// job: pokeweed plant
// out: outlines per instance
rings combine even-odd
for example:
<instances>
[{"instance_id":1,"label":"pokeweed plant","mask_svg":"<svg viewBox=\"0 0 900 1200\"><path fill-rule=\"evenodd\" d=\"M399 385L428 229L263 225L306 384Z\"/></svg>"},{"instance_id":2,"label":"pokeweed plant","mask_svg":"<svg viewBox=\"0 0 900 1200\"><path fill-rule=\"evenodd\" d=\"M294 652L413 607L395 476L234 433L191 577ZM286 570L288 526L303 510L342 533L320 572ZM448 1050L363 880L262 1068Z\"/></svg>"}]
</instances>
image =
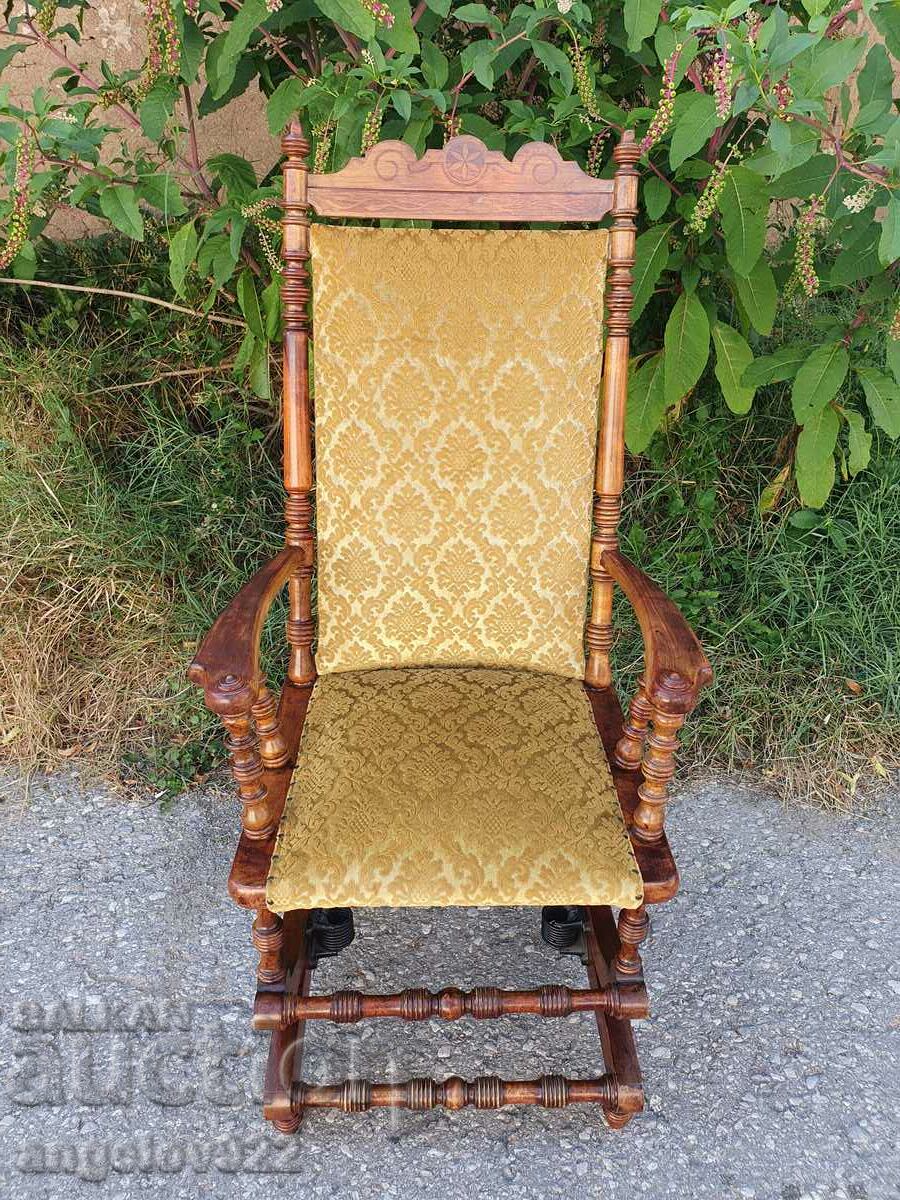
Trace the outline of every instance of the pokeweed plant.
<instances>
[{"instance_id":1,"label":"pokeweed plant","mask_svg":"<svg viewBox=\"0 0 900 1200\"><path fill-rule=\"evenodd\" d=\"M237 301L247 326L237 363L259 395L269 396L269 348L278 331L277 174L258 174L240 154L200 155L195 122L258 84L273 137L299 112L311 134L315 171L332 171L382 138L403 138L420 153L463 131L510 155L527 139L547 140L595 176L609 174L615 138L627 127L637 131L644 175L634 278L635 332L626 439L631 452L642 453L662 424L671 424L711 363L724 403L736 414L750 414L759 388L788 384L795 426L760 507L774 508L792 477L805 506L822 507L839 472L847 479L868 466L874 429L900 436L900 125L890 56L900 56L900 6L896 0L792 0L673 5L653 1L460 4L442 0L302 0L146 0L146 53L127 70L85 68L79 51L89 0L45 0L9 17L0 70L31 47L56 60L56 73L26 103L0 88L0 128L8 187L2 267L23 280L35 276L40 235L55 208L66 205L89 211L137 242L150 237L166 243L176 295L205 311ZM782 325L809 332L802 342L779 339ZM792 308L803 319L780 320Z\"/></svg>"}]
</instances>

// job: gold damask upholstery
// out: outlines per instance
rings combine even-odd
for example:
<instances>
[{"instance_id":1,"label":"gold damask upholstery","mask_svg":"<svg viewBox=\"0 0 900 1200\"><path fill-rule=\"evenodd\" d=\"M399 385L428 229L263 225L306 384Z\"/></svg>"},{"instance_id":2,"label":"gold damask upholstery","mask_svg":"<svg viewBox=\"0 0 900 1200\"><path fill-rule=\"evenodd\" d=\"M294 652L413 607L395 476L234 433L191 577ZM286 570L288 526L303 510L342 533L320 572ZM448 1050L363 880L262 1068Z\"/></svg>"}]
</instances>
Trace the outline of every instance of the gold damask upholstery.
<instances>
[{"instance_id":1,"label":"gold damask upholstery","mask_svg":"<svg viewBox=\"0 0 900 1200\"><path fill-rule=\"evenodd\" d=\"M389 666L508 665L575 677L584 670L583 631L602 348L602 310L607 248L607 232L334 228L316 224L311 231L314 312L319 624L317 658L320 673Z\"/></svg>"},{"instance_id":2,"label":"gold damask upholstery","mask_svg":"<svg viewBox=\"0 0 900 1200\"><path fill-rule=\"evenodd\" d=\"M642 882L588 700L578 680L511 669L447 667L342 672L318 678L312 696L267 883L267 903L275 911L328 906L401 906L607 904L632 908L642 902Z\"/></svg>"}]
</instances>

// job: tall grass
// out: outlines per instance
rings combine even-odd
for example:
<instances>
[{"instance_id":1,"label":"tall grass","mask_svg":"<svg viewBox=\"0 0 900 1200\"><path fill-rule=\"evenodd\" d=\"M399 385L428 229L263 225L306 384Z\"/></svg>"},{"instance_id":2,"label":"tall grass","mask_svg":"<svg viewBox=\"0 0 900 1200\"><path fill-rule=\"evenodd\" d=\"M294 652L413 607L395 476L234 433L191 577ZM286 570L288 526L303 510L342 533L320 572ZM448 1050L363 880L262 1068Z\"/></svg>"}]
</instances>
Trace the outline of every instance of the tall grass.
<instances>
[{"instance_id":1,"label":"tall grass","mask_svg":"<svg viewBox=\"0 0 900 1200\"><path fill-rule=\"evenodd\" d=\"M655 461L631 472L625 506L625 546L678 602L702 638L715 670L715 681L686 728L686 740L699 762L760 769L783 794L843 807L900 763L900 462L887 438L877 446L872 468L836 492L825 516L800 511L787 500L782 511L766 518L759 513L760 494L779 466L777 451L790 427L788 398L774 389L762 401L768 410L751 423L722 414L702 403L680 421L676 436L655 445ZM639 651L633 626L626 622L620 652L632 667Z\"/></svg>"},{"instance_id":2,"label":"tall grass","mask_svg":"<svg viewBox=\"0 0 900 1200\"><path fill-rule=\"evenodd\" d=\"M70 756L105 772L148 773L154 782L171 791L217 758L213 728L183 674L197 638L260 560L278 546L279 476L269 448L278 440L273 412L251 408L226 365L236 347L215 337L197 321L89 299L43 293L16 297L0 339L0 518L6 531L0 547L0 649L6 669L0 696L0 753L24 767L52 767ZM134 283L125 263L114 284Z\"/></svg>"}]
</instances>

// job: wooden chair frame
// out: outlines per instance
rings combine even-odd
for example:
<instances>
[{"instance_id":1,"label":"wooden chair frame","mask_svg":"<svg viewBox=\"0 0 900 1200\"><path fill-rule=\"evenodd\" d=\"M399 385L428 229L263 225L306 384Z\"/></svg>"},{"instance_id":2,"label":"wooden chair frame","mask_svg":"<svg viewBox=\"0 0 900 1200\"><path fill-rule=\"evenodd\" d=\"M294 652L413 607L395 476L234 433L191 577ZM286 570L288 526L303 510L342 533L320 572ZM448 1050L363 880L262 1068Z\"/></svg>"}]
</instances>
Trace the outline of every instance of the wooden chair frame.
<instances>
[{"instance_id":1,"label":"wooden chair frame","mask_svg":"<svg viewBox=\"0 0 900 1200\"><path fill-rule=\"evenodd\" d=\"M648 931L647 905L664 902L678 891L678 874L664 829L664 814L679 730L712 672L699 643L675 605L617 548L622 482L639 152L631 133L624 134L614 153L614 179L595 180L543 142L524 145L511 162L471 136L459 136L419 159L405 143L386 141L331 175L307 174L308 144L299 125L293 124L285 135L283 242L285 548L261 569L213 624L188 672L227 729L226 741L242 807L242 832L228 883L234 901L255 912L253 942L260 956L254 1026L273 1031L264 1092L264 1114L282 1132L294 1132L307 1108L336 1107L348 1112L377 1107L495 1107L517 1103L556 1107L585 1102L599 1105L608 1124L621 1128L644 1104L630 1021L650 1012L639 948ZM325 217L406 218L476 222L596 222L612 213L602 394L590 560L592 590L584 681L644 882L644 904L614 918L609 907L586 908L584 944L589 988L572 989L551 985L528 991L414 989L386 996L349 992L312 996L306 910L277 915L266 907L266 878L316 673L311 595L315 556L313 521L314 474L308 360L310 287L307 269L310 210ZM297 1080L306 1020L352 1022L366 1018L488 1018L520 1012L556 1017L584 1009L596 1015L607 1073L589 1080L550 1076L528 1081L505 1081L493 1076L381 1083L357 1079L319 1088ZM644 669L626 721L610 673L613 591L617 584L633 605L644 637ZM287 681L277 702L260 671L260 633L267 611L285 584L289 590Z\"/></svg>"}]
</instances>

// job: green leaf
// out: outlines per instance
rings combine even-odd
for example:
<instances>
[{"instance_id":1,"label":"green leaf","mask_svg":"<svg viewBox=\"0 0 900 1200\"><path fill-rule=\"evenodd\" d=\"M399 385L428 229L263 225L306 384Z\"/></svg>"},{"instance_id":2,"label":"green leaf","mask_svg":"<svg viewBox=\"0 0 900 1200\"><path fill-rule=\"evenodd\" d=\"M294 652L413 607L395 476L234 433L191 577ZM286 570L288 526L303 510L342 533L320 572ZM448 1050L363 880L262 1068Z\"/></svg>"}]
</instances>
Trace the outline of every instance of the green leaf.
<instances>
[{"instance_id":1,"label":"green leaf","mask_svg":"<svg viewBox=\"0 0 900 1200\"><path fill-rule=\"evenodd\" d=\"M756 388L772 383L785 381L794 378L800 368L809 358L811 348L805 344L793 344L780 348L770 355L757 358L744 370L741 380L743 386Z\"/></svg>"},{"instance_id":2,"label":"green leaf","mask_svg":"<svg viewBox=\"0 0 900 1200\"><path fill-rule=\"evenodd\" d=\"M887 266L900 258L900 195L895 191L891 195L886 211L881 224L881 232L878 249L879 258L882 265Z\"/></svg>"},{"instance_id":3,"label":"green leaf","mask_svg":"<svg viewBox=\"0 0 900 1200\"><path fill-rule=\"evenodd\" d=\"M237 296L240 307L249 328L258 339L265 340L266 334L257 294L252 274L249 269L245 269L238 278L237 289Z\"/></svg>"},{"instance_id":4,"label":"green leaf","mask_svg":"<svg viewBox=\"0 0 900 1200\"><path fill-rule=\"evenodd\" d=\"M280 327L281 308L279 279L275 276L262 292L262 304L265 321L265 335L267 340L274 341L278 334Z\"/></svg>"},{"instance_id":5,"label":"green leaf","mask_svg":"<svg viewBox=\"0 0 900 1200\"><path fill-rule=\"evenodd\" d=\"M796 374L792 390L792 407L795 419L799 425L806 425L811 416L828 406L837 394L845 379L849 365L849 357L847 351L839 342L819 346L812 352Z\"/></svg>"},{"instance_id":6,"label":"green leaf","mask_svg":"<svg viewBox=\"0 0 900 1200\"><path fill-rule=\"evenodd\" d=\"M421 52L423 75L430 87L443 90L449 75L449 65L447 57L442 52L433 42L423 39L421 43Z\"/></svg>"},{"instance_id":7,"label":"green leaf","mask_svg":"<svg viewBox=\"0 0 900 1200\"><path fill-rule=\"evenodd\" d=\"M251 163L246 159L230 153L224 153L211 157L208 161L209 169L216 174L224 185L232 201L239 201L256 188L257 184L255 171Z\"/></svg>"},{"instance_id":8,"label":"green leaf","mask_svg":"<svg viewBox=\"0 0 900 1200\"><path fill-rule=\"evenodd\" d=\"M813 156L805 162L781 175L769 185L770 195L775 199L802 199L821 194L825 189L835 170L835 159L832 155L818 154Z\"/></svg>"},{"instance_id":9,"label":"green leaf","mask_svg":"<svg viewBox=\"0 0 900 1200\"><path fill-rule=\"evenodd\" d=\"M662 273L666 266L669 256L669 235L672 228L672 223L655 226L648 230L637 238L635 245L635 262L633 270L633 301L631 311L632 320L636 320L648 302Z\"/></svg>"},{"instance_id":10,"label":"green leaf","mask_svg":"<svg viewBox=\"0 0 900 1200\"><path fill-rule=\"evenodd\" d=\"M758 175L744 167L736 166L727 173L719 205L727 259L738 276L747 276L759 260L764 247L767 221L768 190L765 181Z\"/></svg>"},{"instance_id":11,"label":"green leaf","mask_svg":"<svg viewBox=\"0 0 900 1200\"><path fill-rule=\"evenodd\" d=\"M376 20L359 0L316 0L317 6L325 16L346 31L368 41L374 37L376 30Z\"/></svg>"},{"instance_id":12,"label":"green leaf","mask_svg":"<svg viewBox=\"0 0 900 1200\"><path fill-rule=\"evenodd\" d=\"M391 101L393 106L402 119L406 122L410 120L412 109L412 104L409 92L402 89L394 89L391 94Z\"/></svg>"},{"instance_id":13,"label":"green leaf","mask_svg":"<svg viewBox=\"0 0 900 1200\"><path fill-rule=\"evenodd\" d=\"M884 38L889 53L896 58L900 58L900 5L893 3L884 3L871 10L871 19Z\"/></svg>"},{"instance_id":14,"label":"green leaf","mask_svg":"<svg viewBox=\"0 0 900 1200\"><path fill-rule=\"evenodd\" d=\"M182 27L180 69L180 75L183 82L190 85L196 82L200 65L206 45L204 37L196 22L182 13Z\"/></svg>"},{"instance_id":15,"label":"green leaf","mask_svg":"<svg viewBox=\"0 0 900 1200\"><path fill-rule=\"evenodd\" d=\"M264 22L269 15L266 5L266 0L243 0L226 31L222 52L223 57L230 59L237 59L247 47L256 28Z\"/></svg>"},{"instance_id":16,"label":"green leaf","mask_svg":"<svg viewBox=\"0 0 900 1200\"><path fill-rule=\"evenodd\" d=\"M267 400L271 398L271 389L268 345L266 341L254 338L249 367L249 379L250 385L255 394L262 399Z\"/></svg>"},{"instance_id":17,"label":"green leaf","mask_svg":"<svg viewBox=\"0 0 900 1200\"><path fill-rule=\"evenodd\" d=\"M648 175L643 184L643 191L644 205L648 218L652 221L657 221L666 210L673 194L666 182L653 175Z\"/></svg>"},{"instance_id":18,"label":"green leaf","mask_svg":"<svg viewBox=\"0 0 900 1200\"><path fill-rule=\"evenodd\" d=\"M533 38L531 45L533 52L551 74L558 77L567 93L571 93L574 81L571 63L567 54L558 47L548 42Z\"/></svg>"},{"instance_id":19,"label":"green leaf","mask_svg":"<svg viewBox=\"0 0 900 1200\"><path fill-rule=\"evenodd\" d=\"M630 376L625 421L625 439L628 449L634 454L643 453L649 445L653 436L660 424L666 409L664 382L664 357L661 353L655 355Z\"/></svg>"},{"instance_id":20,"label":"green leaf","mask_svg":"<svg viewBox=\"0 0 900 1200\"><path fill-rule=\"evenodd\" d=\"M257 340L249 329L246 330L240 346L232 365L232 369L236 375L248 367Z\"/></svg>"},{"instance_id":21,"label":"green leaf","mask_svg":"<svg viewBox=\"0 0 900 1200\"><path fill-rule=\"evenodd\" d=\"M426 0L428 8L443 18L446 18L449 14L451 4L451 0Z\"/></svg>"},{"instance_id":22,"label":"green leaf","mask_svg":"<svg viewBox=\"0 0 900 1200\"><path fill-rule=\"evenodd\" d=\"M706 310L694 293L682 293L672 310L664 333L665 361L665 396L667 406L674 404L691 391L701 376L708 360L710 331Z\"/></svg>"},{"instance_id":23,"label":"green leaf","mask_svg":"<svg viewBox=\"0 0 900 1200\"><path fill-rule=\"evenodd\" d=\"M880 273L879 244L881 229L877 224L868 224L862 231L860 236L853 238L837 256L828 274L829 285L848 285Z\"/></svg>"},{"instance_id":24,"label":"green leaf","mask_svg":"<svg viewBox=\"0 0 900 1200\"><path fill-rule=\"evenodd\" d=\"M883 373L868 367L856 367L856 373L862 383L868 408L874 422L891 438L900 437L900 384Z\"/></svg>"},{"instance_id":25,"label":"green leaf","mask_svg":"<svg viewBox=\"0 0 900 1200\"><path fill-rule=\"evenodd\" d=\"M889 57L883 45L877 44L870 49L864 66L856 79L859 110L866 109L873 115L886 112L890 109L892 102L892 91L894 76Z\"/></svg>"},{"instance_id":26,"label":"green leaf","mask_svg":"<svg viewBox=\"0 0 900 1200\"><path fill-rule=\"evenodd\" d=\"M460 56L460 62L463 72L467 74L471 72L482 86L492 90L494 81L493 67L491 63L494 53L494 44L491 40L472 42L465 48Z\"/></svg>"},{"instance_id":27,"label":"green leaf","mask_svg":"<svg viewBox=\"0 0 900 1200\"><path fill-rule=\"evenodd\" d=\"M273 91L266 104L266 110L269 133L274 137L280 135L292 116L298 109L300 97L304 89L304 83L296 76L289 76Z\"/></svg>"},{"instance_id":28,"label":"green leaf","mask_svg":"<svg viewBox=\"0 0 900 1200\"><path fill-rule=\"evenodd\" d=\"M680 166L685 160L704 146L721 122L716 110L715 99L710 95L695 92L687 95L676 110L676 121L670 147L670 164L673 170Z\"/></svg>"},{"instance_id":29,"label":"green leaf","mask_svg":"<svg viewBox=\"0 0 900 1200\"><path fill-rule=\"evenodd\" d=\"M640 51L642 42L653 34L657 26L662 5L661 0L625 0L623 14L625 27L628 37L628 49L632 51Z\"/></svg>"},{"instance_id":30,"label":"green leaf","mask_svg":"<svg viewBox=\"0 0 900 1200\"><path fill-rule=\"evenodd\" d=\"M866 37L823 40L795 60L792 82L799 83L807 96L818 99L827 90L841 83L853 73L866 47Z\"/></svg>"},{"instance_id":31,"label":"green leaf","mask_svg":"<svg viewBox=\"0 0 900 1200\"><path fill-rule=\"evenodd\" d=\"M401 53L418 54L420 47L419 38L412 24L409 0L384 0L394 15L393 25L386 26L379 23L376 27L376 35L379 40Z\"/></svg>"},{"instance_id":32,"label":"green leaf","mask_svg":"<svg viewBox=\"0 0 900 1200\"><path fill-rule=\"evenodd\" d=\"M872 436L866 429L863 415L853 410L845 410L844 416L848 426L849 472L854 476L867 467L871 459Z\"/></svg>"},{"instance_id":33,"label":"green leaf","mask_svg":"<svg viewBox=\"0 0 900 1200\"><path fill-rule=\"evenodd\" d=\"M886 350L886 364L888 368L892 373L897 382L900 383L900 340L888 338Z\"/></svg>"},{"instance_id":34,"label":"green leaf","mask_svg":"<svg viewBox=\"0 0 900 1200\"><path fill-rule=\"evenodd\" d=\"M165 219L183 216L188 210L183 201L177 182L172 175L164 171L142 178L138 185L137 191L140 198L159 210Z\"/></svg>"},{"instance_id":35,"label":"green leaf","mask_svg":"<svg viewBox=\"0 0 900 1200\"><path fill-rule=\"evenodd\" d=\"M795 469L801 500L807 507L820 508L825 504L834 485L835 475L834 449L836 445L840 422L837 413L829 404L811 416L798 437L795 459Z\"/></svg>"},{"instance_id":36,"label":"green leaf","mask_svg":"<svg viewBox=\"0 0 900 1200\"><path fill-rule=\"evenodd\" d=\"M733 413L741 415L750 411L755 393L755 388L744 385L742 381L744 372L753 359L753 354L746 340L729 325L716 321L711 329L716 358L715 373L727 405Z\"/></svg>"},{"instance_id":37,"label":"green leaf","mask_svg":"<svg viewBox=\"0 0 900 1200\"><path fill-rule=\"evenodd\" d=\"M467 3L453 10L453 19L472 25L480 25L488 27L498 32L502 27L502 23L495 14L490 11L484 4L476 3Z\"/></svg>"},{"instance_id":38,"label":"green leaf","mask_svg":"<svg viewBox=\"0 0 900 1200\"><path fill-rule=\"evenodd\" d=\"M119 185L105 188L99 193L99 202L102 213L116 228L135 240L142 241L144 234L143 219L139 210L134 188L128 185Z\"/></svg>"},{"instance_id":39,"label":"green leaf","mask_svg":"<svg viewBox=\"0 0 900 1200\"><path fill-rule=\"evenodd\" d=\"M180 228L169 241L169 276L176 294L184 296L184 281L188 270L195 258L198 246L198 238L192 220Z\"/></svg>"},{"instance_id":40,"label":"green leaf","mask_svg":"<svg viewBox=\"0 0 900 1200\"><path fill-rule=\"evenodd\" d=\"M778 299L777 291L774 275L768 264L761 258L747 275L734 274L733 278L738 297L754 329L767 336L772 332Z\"/></svg>"},{"instance_id":41,"label":"green leaf","mask_svg":"<svg viewBox=\"0 0 900 1200\"><path fill-rule=\"evenodd\" d=\"M804 51L817 43L821 38L821 34L801 32L778 39L770 54L768 61L769 71L774 74L790 63Z\"/></svg>"},{"instance_id":42,"label":"green leaf","mask_svg":"<svg viewBox=\"0 0 900 1200\"><path fill-rule=\"evenodd\" d=\"M144 135L153 143L161 140L166 124L173 112L177 93L175 85L168 79L158 79L138 108L138 113Z\"/></svg>"}]
</instances>

